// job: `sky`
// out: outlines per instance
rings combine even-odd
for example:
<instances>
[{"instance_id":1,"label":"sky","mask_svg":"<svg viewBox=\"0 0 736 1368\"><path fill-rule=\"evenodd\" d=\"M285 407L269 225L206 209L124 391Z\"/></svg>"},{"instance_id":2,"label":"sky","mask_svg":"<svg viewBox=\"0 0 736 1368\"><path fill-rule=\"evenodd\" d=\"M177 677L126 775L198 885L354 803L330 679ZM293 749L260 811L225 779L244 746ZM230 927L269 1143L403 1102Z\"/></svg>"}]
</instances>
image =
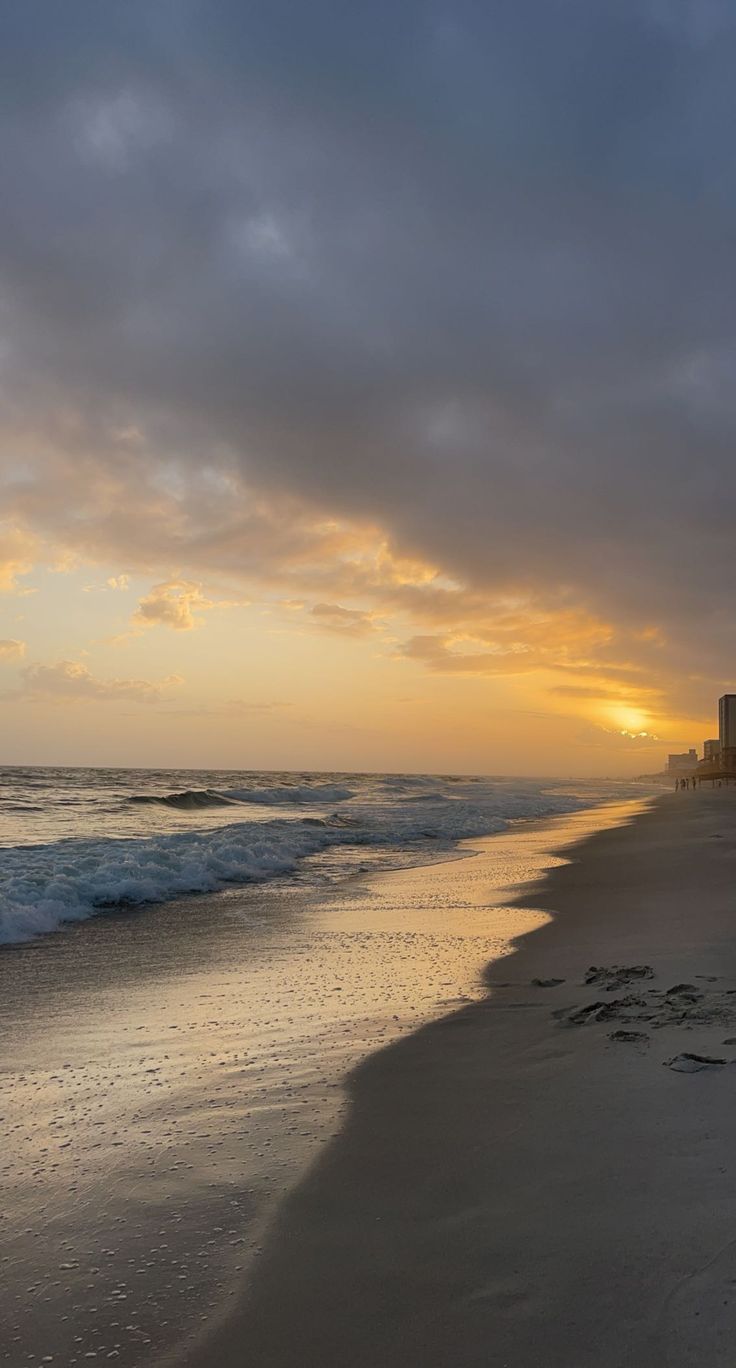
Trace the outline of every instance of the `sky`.
<instances>
[{"instance_id":1,"label":"sky","mask_svg":"<svg viewBox=\"0 0 736 1368\"><path fill-rule=\"evenodd\" d=\"M660 769L664 755L717 734L716 698L736 687L735 553L736 167L736 16L726 0L300 0L25 0L0 6L0 164L5 188L0 243L0 762L27 764L109 764L627 776Z\"/></svg>"}]
</instances>

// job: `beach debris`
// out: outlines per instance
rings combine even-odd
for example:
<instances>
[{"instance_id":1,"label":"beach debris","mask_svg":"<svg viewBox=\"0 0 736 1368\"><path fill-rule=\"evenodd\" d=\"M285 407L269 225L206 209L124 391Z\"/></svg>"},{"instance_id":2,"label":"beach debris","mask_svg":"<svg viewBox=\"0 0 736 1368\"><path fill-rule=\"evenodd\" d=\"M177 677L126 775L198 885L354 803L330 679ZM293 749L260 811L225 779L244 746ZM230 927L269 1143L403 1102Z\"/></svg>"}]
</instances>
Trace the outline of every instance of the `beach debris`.
<instances>
[{"instance_id":1,"label":"beach debris","mask_svg":"<svg viewBox=\"0 0 736 1368\"><path fill-rule=\"evenodd\" d=\"M669 1060L664 1061L665 1065L675 1071L690 1073L719 1068L723 1067L728 1061L719 1057L702 1056L694 1053L684 1052Z\"/></svg>"},{"instance_id":2,"label":"beach debris","mask_svg":"<svg viewBox=\"0 0 736 1368\"><path fill-rule=\"evenodd\" d=\"M532 978L531 985L540 988L549 988L556 987L564 983L565 979L552 977L547 979L537 978Z\"/></svg>"},{"instance_id":3,"label":"beach debris","mask_svg":"<svg viewBox=\"0 0 736 1368\"><path fill-rule=\"evenodd\" d=\"M647 1033L643 1032L631 1031L620 1029L609 1034L609 1039L613 1041L631 1043L648 1043L650 1038Z\"/></svg>"},{"instance_id":4,"label":"beach debris","mask_svg":"<svg viewBox=\"0 0 736 1368\"><path fill-rule=\"evenodd\" d=\"M619 966L615 965L610 967L600 966L592 966L587 970L584 981L585 985L601 987L610 992L639 980L650 979L654 977L654 969L648 965Z\"/></svg>"}]
</instances>

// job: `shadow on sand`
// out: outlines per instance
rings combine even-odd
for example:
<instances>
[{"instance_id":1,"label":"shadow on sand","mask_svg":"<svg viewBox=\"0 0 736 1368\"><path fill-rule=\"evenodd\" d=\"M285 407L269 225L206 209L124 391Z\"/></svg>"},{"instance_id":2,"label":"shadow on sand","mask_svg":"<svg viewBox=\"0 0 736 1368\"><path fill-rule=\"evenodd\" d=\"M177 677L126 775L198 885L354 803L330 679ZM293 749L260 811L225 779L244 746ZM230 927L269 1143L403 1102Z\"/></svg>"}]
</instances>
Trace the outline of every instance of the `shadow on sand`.
<instances>
[{"instance_id":1,"label":"shadow on sand","mask_svg":"<svg viewBox=\"0 0 736 1368\"><path fill-rule=\"evenodd\" d=\"M581 1368L668 1363L655 1316L666 1271L658 1262L669 1239L694 1253L702 1234L709 1175L698 1168L700 1191L693 1205L682 1192L708 1119L683 1112L682 1082L642 1048L610 1043L606 1029L565 1030L553 1017L554 1008L586 999L582 972L591 963L614 963L648 932L640 909L647 896L692 883L693 849L686 839L674 842L665 877L652 853L667 836L670 806L657 805L630 826L598 833L572 851L572 862L554 869L514 905L555 909L555 918L519 941L514 955L487 970L489 996L417 1031L370 1058L349 1077L349 1110L342 1130L280 1210L241 1308L187 1363L230 1368L463 1368ZM674 1174L661 1165L663 1127L683 1153ZM701 1091L715 1083L698 1074L685 1085Z\"/></svg>"}]
</instances>

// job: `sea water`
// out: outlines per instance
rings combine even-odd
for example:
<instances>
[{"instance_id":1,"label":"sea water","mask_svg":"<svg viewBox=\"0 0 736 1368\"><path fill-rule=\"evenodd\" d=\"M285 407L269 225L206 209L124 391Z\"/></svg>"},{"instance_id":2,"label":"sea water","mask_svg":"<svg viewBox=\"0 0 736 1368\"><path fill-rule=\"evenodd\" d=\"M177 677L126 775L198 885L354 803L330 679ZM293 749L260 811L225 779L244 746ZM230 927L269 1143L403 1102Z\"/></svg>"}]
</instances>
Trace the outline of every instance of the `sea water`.
<instances>
[{"instance_id":1,"label":"sea water","mask_svg":"<svg viewBox=\"0 0 736 1368\"><path fill-rule=\"evenodd\" d=\"M319 882L362 869L428 862L442 857L462 839L496 833L514 820L551 816L642 793L637 784L463 776L67 768L7 768L0 771L0 945L21 942L106 911L161 903L176 897L277 878Z\"/></svg>"}]
</instances>

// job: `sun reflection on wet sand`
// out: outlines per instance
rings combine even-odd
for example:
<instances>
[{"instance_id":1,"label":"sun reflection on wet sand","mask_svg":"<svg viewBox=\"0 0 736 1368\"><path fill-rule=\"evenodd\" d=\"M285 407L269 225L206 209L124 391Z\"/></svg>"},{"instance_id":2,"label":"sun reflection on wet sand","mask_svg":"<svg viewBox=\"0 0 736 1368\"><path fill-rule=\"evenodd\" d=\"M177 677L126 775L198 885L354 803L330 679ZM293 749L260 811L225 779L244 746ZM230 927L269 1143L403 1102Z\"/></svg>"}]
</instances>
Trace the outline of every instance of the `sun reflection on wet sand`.
<instances>
[{"instance_id":1,"label":"sun reflection on wet sand","mask_svg":"<svg viewBox=\"0 0 736 1368\"><path fill-rule=\"evenodd\" d=\"M514 829L467 845L456 860L344 881L319 892L295 885L253 887L69 927L61 935L2 955L3 1113L0 1169L8 1199L0 1220L8 1311L0 1351L6 1363L54 1354L54 1362L75 1364L90 1354L138 1365L199 1334L235 1297L280 1198L339 1127L344 1074L369 1053L430 1018L483 994L483 966L512 952L514 939L546 921L548 914L511 905L509 890L535 879L562 857L547 854L627 816L641 805L628 803Z\"/></svg>"}]
</instances>

